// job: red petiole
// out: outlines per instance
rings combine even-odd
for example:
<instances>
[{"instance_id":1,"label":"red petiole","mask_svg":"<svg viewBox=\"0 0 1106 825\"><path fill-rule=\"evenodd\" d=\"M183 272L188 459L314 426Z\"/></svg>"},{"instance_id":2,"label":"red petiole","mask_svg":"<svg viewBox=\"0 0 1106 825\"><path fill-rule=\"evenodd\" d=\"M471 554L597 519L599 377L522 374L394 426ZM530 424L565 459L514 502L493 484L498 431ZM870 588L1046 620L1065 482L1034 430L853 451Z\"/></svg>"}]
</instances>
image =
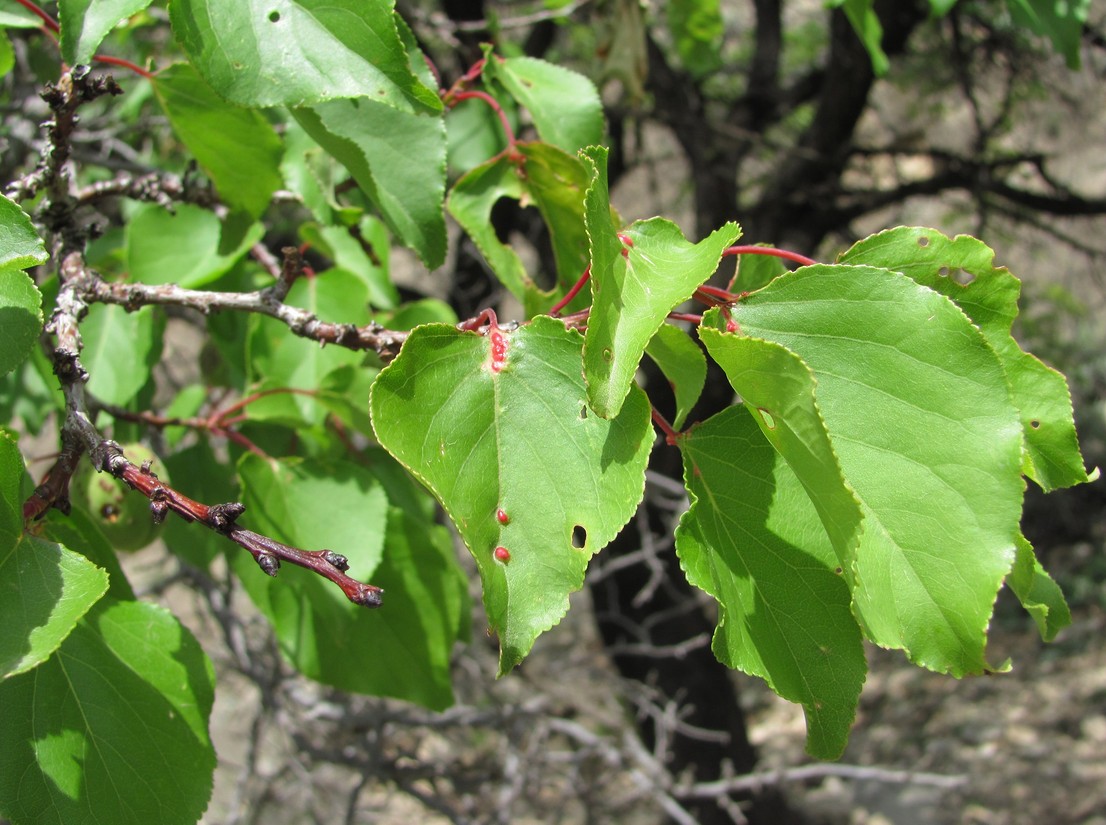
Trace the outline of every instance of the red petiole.
<instances>
[{"instance_id":1,"label":"red petiole","mask_svg":"<svg viewBox=\"0 0 1106 825\"><path fill-rule=\"evenodd\" d=\"M666 443L671 446L676 446L679 435L669 423L655 408L651 408L651 415L654 423L665 435Z\"/></svg>"},{"instance_id":2,"label":"red petiole","mask_svg":"<svg viewBox=\"0 0 1106 825\"><path fill-rule=\"evenodd\" d=\"M801 254L786 250L769 247L746 245L741 245L728 248L723 252L723 256L735 256L747 254L764 255L786 259L804 265L815 265L816 261Z\"/></svg>"},{"instance_id":3,"label":"red petiole","mask_svg":"<svg viewBox=\"0 0 1106 825\"><path fill-rule=\"evenodd\" d=\"M17 3L40 18L43 22L43 27L50 35L57 35L60 30L58 22L31 0L16 0ZM125 68L147 79L154 78L151 73L126 59L103 55L94 55L92 59L96 62Z\"/></svg>"},{"instance_id":4,"label":"red petiole","mask_svg":"<svg viewBox=\"0 0 1106 825\"><path fill-rule=\"evenodd\" d=\"M30 0L16 0L16 2L43 20L45 28L54 33L57 34L60 30L57 22L47 13Z\"/></svg>"},{"instance_id":5,"label":"red petiole","mask_svg":"<svg viewBox=\"0 0 1106 825\"><path fill-rule=\"evenodd\" d=\"M585 268L583 273L578 280L562 299L555 304L549 311L550 316L555 318L559 316L559 312L572 301L589 280L591 275L590 265Z\"/></svg>"},{"instance_id":6,"label":"red petiole","mask_svg":"<svg viewBox=\"0 0 1106 825\"><path fill-rule=\"evenodd\" d=\"M472 90L474 91L462 91L451 94L449 106L465 100L472 99L478 99L483 101L495 112L499 119L507 141L507 152L512 152L516 143L516 137L504 110L495 98L485 92Z\"/></svg>"}]
</instances>

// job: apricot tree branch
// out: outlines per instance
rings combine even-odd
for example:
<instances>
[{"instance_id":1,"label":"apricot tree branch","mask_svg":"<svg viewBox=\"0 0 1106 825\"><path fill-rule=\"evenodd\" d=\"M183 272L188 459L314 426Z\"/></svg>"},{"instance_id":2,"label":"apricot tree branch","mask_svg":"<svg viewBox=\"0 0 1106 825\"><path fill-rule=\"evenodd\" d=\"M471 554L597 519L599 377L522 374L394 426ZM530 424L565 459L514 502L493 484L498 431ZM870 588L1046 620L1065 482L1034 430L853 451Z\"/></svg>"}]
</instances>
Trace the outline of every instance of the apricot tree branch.
<instances>
[{"instance_id":1,"label":"apricot tree branch","mask_svg":"<svg viewBox=\"0 0 1106 825\"><path fill-rule=\"evenodd\" d=\"M264 573L274 577L284 561L309 569L336 584L355 605L379 607L383 590L347 576L348 559L330 550L304 551L238 526L236 522L246 507L238 502L208 505L193 500L158 479L146 464L140 467L127 460L118 444L105 438L91 421L84 385L88 376L79 358L82 345L79 323L103 282L85 263L81 252L70 252L63 260L59 273L61 284L54 312L45 330L56 338L53 356L54 370L61 383L66 411L61 431L63 449L54 465L23 507L24 519L35 519L52 506L68 511L68 485L82 453L88 453L97 471L107 472L150 500L151 519L159 523L171 511L187 521L195 521L223 535L251 553Z\"/></svg>"},{"instance_id":2,"label":"apricot tree branch","mask_svg":"<svg viewBox=\"0 0 1106 825\"><path fill-rule=\"evenodd\" d=\"M252 292L234 293L187 289L173 284L153 285L139 283L107 282L97 277L87 293L90 302L120 305L130 311L146 306L172 306L196 309L205 315L224 311L251 312L280 320L296 335L324 344L336 344L351 350L375 351L385 363L395 358L408 334L404 331L389 330L374 322L363 326L322 321L310 311L285 304L281 300L291 282L283 276L274 286Z\"/></svg>"}]
</instances>

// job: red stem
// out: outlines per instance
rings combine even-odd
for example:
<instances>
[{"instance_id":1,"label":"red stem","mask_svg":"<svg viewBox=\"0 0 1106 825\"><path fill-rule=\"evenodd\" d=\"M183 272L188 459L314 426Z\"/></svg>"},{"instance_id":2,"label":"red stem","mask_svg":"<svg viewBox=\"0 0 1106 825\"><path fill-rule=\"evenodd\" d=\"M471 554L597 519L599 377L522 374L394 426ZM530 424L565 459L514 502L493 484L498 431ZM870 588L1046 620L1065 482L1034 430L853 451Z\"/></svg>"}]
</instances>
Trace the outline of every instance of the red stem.
<instances>
[{"instance_id":1,"label":"red stem","mask_svg":"<svg viewBox=\"0 0 1106 825\"><path fill-rule=\"evenodd\" d=\"M732 303L739 300L739 296L720 288L703 284L699 287L698 291L717 299L725 303Z\"/></svg>"},{"instance_id":2,"label":"red stem","mask_svg":"<svg viewBox=\"0 0 1106 825\"><path fill-rule=\"evenodd\" d=\"M96 62L123 67L133 72L146 79L153 80L153 74L130 61L120 58L102 55L95 55L93 58Z\"/></svg>"},{"instance_id":3,"label":"red stem","mask_svg":"<svg viewBox=\"0 0 1106 825\"><path fill-rule=\"evenodd\" d=\"M214 434L221 435L237 444L246 450L266 460L271 460L271 457L248 438L239 432L233 430L221 428L212 428Z\"/></svg>"},{"instance_id":4,"label":"red stem","mask_svg":"<svg viewBox=\"0 0 1106 825\"><path fill-rule=\"evenodd\" d=\"M584 309L559 318L564 324L567 329L576 329L582 331L586 330L587 322L592 308L588 307Z\"/></svg>"},{"instance_id":5,"label":"red stem","mask_svg":"<svg viewBox=\"0 0 1106 825\"><path fill-rule=\"evenodd\" d=\"M560 311L571 302L590 279L590 264L589 264L574 286L567 292L565 296L552 307L549 312L550 317L558 317Z\"/></svg>"},{"instance_id":6,"label":"red stem","mask_svg":"<svg viewBox=\"0 0 1106 825\"><path fill-rule=\"evenodd\" d=\"M477 331L483 326L487 325L490 331L498 329L497 315L493 309L489 308L483 310L476 316L458 325L458 328L464 331Z\"/></svg>"},{"instance_id":7,"label":"red stem","mask_svg":"<svg viewBox=\"0 0 1106 825\"><path fill-rule=\"evenodd\" d=\"M458 102L468 99L478 99L483 101L492 108L499 118L506 137L509 149L515 145L516 137L504 111L498 101L490 95L481 91L462 91L453 94L451 101Z\"/></svg>"},{"instance_id":8,"label":"red stem","mask_svg":"<svg viewBox=\"0 0 1106 825\"><path fill-rule=\"evenodd\" d=\"M102 55L96 55L91 58L97 62L125 68L147 79L152 79L154 75L130 61L120 58ZM60 30L59 24L47 13L31 0L15 0L22 6L40 18L43 22L44 28L54 34L58 34Z\"/></svg>"},{"instance_id":9,"label":"red stem","mask_svg":"<svg viewBox=\"0 0 1106 825\"><path fill-rule=\"evenodd\" d=\"M466 89L468 85L480 77L485 66L486 60L482 58L474 63L464 74L453 83L449 90L443 92L441 95L443 102L446 106L451 106L457 95Z\"/></svg>"},{"instance_id":10,"label":"red stem","mask_svg":"<svg viewBox=\"0 0 1106 825\"><path fill-rule=\"evenodd\" d=\"M316 394L312 391L296 388L285 388L281 387L259 391L243 398L227 407L212 414L208 419L209 425L214 427L231 423L228 417L231 413L238 412L256 401L268 396L279 394L298 394L308 396Z\"/></svg>"},{"instance_id":11,"label":"red stem","mask_svg":"<svg viewBox=\"0 0 1106 825\"><path fill-rule=\"evenodd\" d=\"M59 25L52 17L30 0L17 0L15 1L44 21L45 27L55 34L59 32Z\"/></svg>"},{"instance_id":12,"label":"red stem","mask_svg":"<svg viewBox=\"0 0 1106 825\"><path fill-rule=\"evenodd\" d=\"M812 259L795 252L775 248L749 245L730 247L723 252L723 256L731 256L749 254L767 255L786 259L804 265L813 265L818 262Z\"/></svg>"},{"instance_id":13,"label":"red stem","mask_svg":"<svg viewBox=\"0 0 1106 825\"><path fill-rule=\"evenodd\" d=\"M655 408L651 408L652 419L654 423L665 435L666 443L671 446L676 446L678 435L669 423Z\"/></svg>"},{"instance_id":14,"label":"red stem","mask_svg":"<svg viewBox=\"0 0 1106 825\"><path fill-rule=\"evenodd\" d=\"M674 320L685 321L697 324L701 323L703 315L673 312L667 315L667 318Z\"/></svg>"}]
</instances>

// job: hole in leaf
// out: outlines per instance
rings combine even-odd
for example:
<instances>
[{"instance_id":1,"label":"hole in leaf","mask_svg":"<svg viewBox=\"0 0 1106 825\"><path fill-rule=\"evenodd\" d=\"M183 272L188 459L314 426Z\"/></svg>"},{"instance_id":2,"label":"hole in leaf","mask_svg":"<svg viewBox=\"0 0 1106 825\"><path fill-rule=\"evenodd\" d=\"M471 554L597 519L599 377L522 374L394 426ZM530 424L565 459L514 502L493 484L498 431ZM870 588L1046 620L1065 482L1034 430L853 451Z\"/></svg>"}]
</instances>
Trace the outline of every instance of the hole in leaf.
<instances>
[{"instance_id":1,"label":"hole in leaf","mask_svg":"<svg viewBox=\"0 0 1106 825\"><path fill-rule=\"evenodd\" d=\"M843 568L839 566L835 568L834 572L839 575L843 574Z\"/></svg>"},{"instance_id":2,"label":"hole in leaf","mask_svg":"<svg viewBox=\"0 0 1106 825\"><path fill-rule=\"evenodd\" d=\"M928 246L930 242L929 238L925 236L922 236L917 239L918 246L923 248Z\"/></svg>"},{"instance_id":3,"label":"hole in leaf","mask_svg":"<svg viewBox=\"0 0 1106 825\"><path fill-rule=\"evenodd\" d=\"M758 412L760 413L765 424L770 429L775 429L776 424L775 423L774 418L770 412L762 408L758 408Z\"/></svg>"},{"instance_id":4,"label":"hole in leaf","mask_svg":"<svg viewBox=\"0 0 1106 825\"><path fill-rule=\"evenodd\" d=\"M948 267L940 267L937 273L939 277L949 277L950 272Z\"/></svg>"},{"instance_id":5,"label":"hole in leaf","mask_svg":"<svg viewBox=\"0 0 1106 825\"><path fill-rule=\"evenodd\" d=\"M279 22L281 18L279 11L273 10L268 16L269 21L273 23Z\"/></svg>"},{"instance_id":6,"label":"hole in leaf","mask_svg":"<svg viewBox=\"0 0 1106 825\"><path fill-rule=\"evenodd\" d=\"M950 272L949 274L952 280L961 285L966 286L972 283L975 279L974 274L958 268Z\"/></svg>"},{"instance_id":7,"label":"hole in leaf","mask_svg":"<svg viewBox=\"0 0 1106 825\"><path fill-rule=\"evenodd\" d=\"M1039 429L1041 425L1040 420L1034 419L1030 421L1030 426L1034 429Z\"/></svg>"},{"instance_id":8,"label":"hole in leaf","mask_svg":"<svg viewBox=\"0 0 1106 825\"><path fill-rule=\"evenodd\" d=\"M572 532L571 542L574 548L581 549L585 547L587 539L586 529L580 525L575 525Z\"/></svg>"},{"instance_id":9,"label":"hole in leaf","mask_svg":"<svg viewBox=\"0 0 1106 825\"><path fill-rule=\"evenodd\" d=\"M587 406L585 405L581 407L579 418L582 420L586 420L588 416L587 411Z\"/></svg>"}]
</instances>

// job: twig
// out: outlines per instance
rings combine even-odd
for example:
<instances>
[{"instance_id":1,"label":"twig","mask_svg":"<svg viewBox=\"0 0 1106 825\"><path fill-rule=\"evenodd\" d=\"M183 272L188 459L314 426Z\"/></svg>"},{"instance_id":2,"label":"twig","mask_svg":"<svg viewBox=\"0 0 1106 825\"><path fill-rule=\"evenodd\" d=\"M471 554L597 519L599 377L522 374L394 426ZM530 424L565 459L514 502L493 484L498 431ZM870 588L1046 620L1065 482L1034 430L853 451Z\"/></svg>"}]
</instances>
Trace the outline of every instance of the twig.
<instances>
[{"instance_id":1,"label":"twig","mask_svg":"<svg viewBox=\"0 0 1106 825\"><path fill-rule=\"evenodd\" d=\"M77 202L70 191L70 178L67 167L71 151L71 136L77 122L77 111L80 106L105 94L117 95L123 92L111 77L91 77L89 66L79 66L63 73L56 84L48 84L42 96L52 110L53 118L44 124L47 131L47 146L40 164L35 170L9 185L7 194L15 200L25 200L41 192L47 193L37 214L48 229L60 239L62 252L83 248L89 231L72 218Z\"/></svg>"},{"instance_id":2,"label":"twig","mask_svg":"<svg viewBox=\"0 0 1106 825\"><path fill-rule=\"evenodd\" d=\"M394 358L409 334L405 331L389 330L374 322L364 326L320 321L311 311L283 304L281 300L287 289L283 278L274 286L253 292L232 293L187 289L173 284L153 285L138 283L106 282L98 278L91 286L88 295L90 301L124 306L129 312L144 306L175 306L195 309L206 315L223 311L250 312L274 318L285 324L294 334L324 344L334 344L356 351L375 351L385 363Z\"/></svg>"},{"instance_id":3,"label":"twig","mask_svg":"<svg viewBox=\"0 0 1106 825\"><path fill-rule=\"evenodd\" d=\"M233 541L251 553L266 575L275 576L282 560L309 569L339 586L350 601L363 606L379 606L383 590L347 577L348 561L344 556L329 550L307 551L298 549L237 526L236 521L246 508L241 503L235 502L210 506L193 500L160 481L147 466L139 467L127 460L118 444L105 438L91 422L84 386L88 376L79 359L82 344L78 323L87 311L89 297L103 281L85 265L82 252L71 252L64 259L59 273L61 284L54 312L46 331L55 335L54 370L61 382L67 412L62 427L62 451L45 479L23 506L24 518L33 519L55 504L65 512L68 507L68 484L82 452L88 452L96 468L122 480L150 500L151 517L158 523L171 511L188 521L196 521Z\"/></svg>"},{"instance_id":4,"label":"twig","mask_svg":"<svg viewBox=\"0 0 1106 825\"><path fill-rule=\"evenodd\" d=\"M217 202L215 194L209 187L195 185L191 177L182 178L168 173L150 173L136 177L129 172L122 172L114 178L89 184L77 190L74 196L79 204L89 204L110 197L125 197L139 201L156 203L172 213L177 202L191 203L212 208Z\"/></svg>"},{"instance_id":5,"label":"twig","mask_svg":"<svg viewBox=\"0 0 1106 825\"><path fill-rule=\"evenodd\" d=\"M861 781L874 781L886 783L925 785L945 789L961 787L968 782L968 778L963 776L833 763L820 763L791 768L754 773L730 778L678 786L672 789L672 794L679 799L709 799L732 793L758 791L768 786L831 777L846 778Z\"/></svg>"}]
</instances>

